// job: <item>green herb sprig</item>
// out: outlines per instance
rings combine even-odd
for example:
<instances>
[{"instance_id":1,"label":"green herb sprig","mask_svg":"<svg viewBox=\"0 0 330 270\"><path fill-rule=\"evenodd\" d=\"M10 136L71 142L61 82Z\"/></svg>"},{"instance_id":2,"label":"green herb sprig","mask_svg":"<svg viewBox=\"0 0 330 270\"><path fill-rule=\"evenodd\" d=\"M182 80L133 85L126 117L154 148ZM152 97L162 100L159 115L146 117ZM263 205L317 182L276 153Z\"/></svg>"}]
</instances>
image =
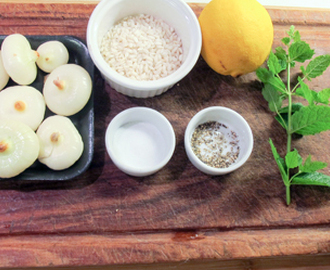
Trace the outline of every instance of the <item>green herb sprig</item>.
<instances>
[{"instance_id":1,"label":"green herb sprig","mask_svg":"<svg viewBox=\"0 0 330 270\"><path fill-rule=\"evenodd\" d=\"M287 137L286 153L285 157L281 157L271 139L269 141L274 158L277 164L286 189L286 201L288 206L291 202L291 196L290 189L291 185L313 185L326 186L330 187L330 176L323 174L318 171L327 167L327 163L316 161L312 161L311 154L304 160L299 154L297 149L292 149L292 138L293 134L298 134L303 136L316 134L330 129L330 109L329 105L330 91L330 87L319 91L311 90L305 82L317 77L323 74L330 64L330 55L323 55L312 58L315 53L306 42L301 40L300 34L292 25L287 33L289 36L282 39L284 47L276 47L275 52L271 52L267 61L268 68L261 67L256 70L257 76L263 83L262 95L268 103L270 110L276 114L275 118L286 131ZM297 62L302 63L308 60L310 60L306 67L302 66L300 68L301 74L298 78L297 83L292 87L290 78L292 69ZM308 105L293 102L293 96L298 96L308 101ZM281 79L280 73L287 70L287 77L286 82Z\"/></svg>"}]
</instances>

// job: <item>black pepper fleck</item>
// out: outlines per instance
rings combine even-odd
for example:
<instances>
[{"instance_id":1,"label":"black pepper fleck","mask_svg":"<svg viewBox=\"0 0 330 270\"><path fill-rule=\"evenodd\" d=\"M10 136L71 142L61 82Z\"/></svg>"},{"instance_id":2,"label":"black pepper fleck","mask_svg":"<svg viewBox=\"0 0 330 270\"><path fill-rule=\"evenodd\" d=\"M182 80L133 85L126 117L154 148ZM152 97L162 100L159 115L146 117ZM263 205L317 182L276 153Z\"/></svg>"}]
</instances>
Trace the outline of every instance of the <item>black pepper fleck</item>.
<instances>
[{"instance_id":1,"label":"black pepper fleck","mask_svg":"<svg viewBox=\"0 0 330 270\"><path fill-rule=\"evenodd\" d=\"M228 126L225 125L216 121L209 121L204 123L197 126L192 135L191 142L192 149L195 155L203 162L209 166L216 168L226 168L235 163L239 156L240 151L238 135L233 130L229 130Z\"/></svg>"}]
</instances>

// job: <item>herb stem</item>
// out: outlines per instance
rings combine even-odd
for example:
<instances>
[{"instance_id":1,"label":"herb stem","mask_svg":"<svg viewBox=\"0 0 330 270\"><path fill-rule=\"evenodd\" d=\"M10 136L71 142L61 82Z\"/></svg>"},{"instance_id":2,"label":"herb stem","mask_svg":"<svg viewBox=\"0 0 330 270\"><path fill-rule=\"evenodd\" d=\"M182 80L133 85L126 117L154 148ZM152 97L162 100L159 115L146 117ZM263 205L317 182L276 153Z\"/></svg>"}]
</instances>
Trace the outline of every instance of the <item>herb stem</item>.
<instances>
[{"instance_id":1,"label":"herb stem","mask_svg":"<svg viewBox=\"0 0 330 270\"><path fill-rule=\"evenodd\" d=\"M287 135L287 155L290 151L291 153L292 133L292 107L292 100L291 83L290 79L291 73L291 64L289 61L287 71L288 69L287 78L287 83L288 103L288 116ZM290 181L290 175L289 166L287 169L286 181L287 179L286 190L286 197L287 205L289 205L291 201L290 186L291 182Z\"/></svg>"},{"instance_id":2,"label":"herb stem","mask_svg":"<svg viewBox=\"0 0 330 270\"><path fill-rule=\"evenodd\" d=\"M290 205L291 201L290 187L290 183L284 186L286 186L286 201L287 205Z\"/></svg>"},{"instance_id":3,"label":"herb stem","mask_svg":"<svg viewBox=\"0 0 330 270\"><path fill-rule=\"evenodd\" d=\"M292 107L292 95L290 83L290 70L291 72L290 66L290 62L288 65L287 85L288 103L288 117L287 136L287 152L288 154L291 150L291 138L292 132L291 134L292 128Z\"/></svg>"}]
</instances>

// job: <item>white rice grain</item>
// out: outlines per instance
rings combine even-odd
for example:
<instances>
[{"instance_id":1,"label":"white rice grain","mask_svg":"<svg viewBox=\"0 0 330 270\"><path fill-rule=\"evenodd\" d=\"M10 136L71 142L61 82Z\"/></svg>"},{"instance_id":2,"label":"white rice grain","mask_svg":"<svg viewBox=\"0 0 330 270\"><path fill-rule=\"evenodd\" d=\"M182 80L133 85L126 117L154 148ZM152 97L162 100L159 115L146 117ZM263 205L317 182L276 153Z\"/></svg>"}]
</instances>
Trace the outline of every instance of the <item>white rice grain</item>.
<instances>
[{"instance_id":1,"label":"white rice grain","mask_svg":"<svg viewBox=\"0 0 330 270\"><path fill-rule=\"evenodd\" d=\"M112 28L108 32L104 37L101 43L100 50L102 55L107 63L116 71L120 74L129 78L137 80L156 80L168 76L179 68L182 64L183 52L182 41L175 31L175 29L164 22L163 20L157 19L152 16L143 14L129 16L120 21Z\"/></svg>"}]
</instances>

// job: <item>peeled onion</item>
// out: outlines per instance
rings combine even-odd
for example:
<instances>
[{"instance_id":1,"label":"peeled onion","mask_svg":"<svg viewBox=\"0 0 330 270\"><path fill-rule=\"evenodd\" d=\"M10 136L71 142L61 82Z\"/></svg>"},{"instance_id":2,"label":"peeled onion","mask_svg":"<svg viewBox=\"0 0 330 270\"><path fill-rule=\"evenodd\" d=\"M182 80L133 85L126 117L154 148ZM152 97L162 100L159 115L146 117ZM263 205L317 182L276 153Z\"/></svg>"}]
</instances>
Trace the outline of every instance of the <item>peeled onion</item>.
<instances>
[{"instance_id":1,"label":"peeled onion","mask_svg":"<svg viewBox=\"0 0 330 270\"><path fill-rule=\"evenodd\" d=\"M29 42L26 37L20 34L13 34L8 36L3 40L1 48L1 54L4 67L9 76L18 84L23 85L27 85L32 83L36 79L37 71L36 61L38 57L37 52L31 49L31 46Z\"/></svg>"},{"instance_id":2,"label":"peeled onion","mask_svg":"<svg viewBox=\"0 0 330 270\"><path fill-rule=\"evenodd\" d=\"M54 170L62 170L67 168L71 166L79 159L82 154L84 146L81 135L80 134L72 122L69 118L64 116L55 115L47 118L43 121L36 132L40 142L40 151L39 155L38 160L50 168Z\"/></svg>"},{"instance_id":3,"label":"peeled onion","mask_svg":"<svg viewBox=\"0 0 330 270\"><path fill-rule=\"evenodd\" d=\"M49 73L55 69L56 68L60 66L68 63L69 57L69 53L67 49L63 43L59 41L55 40L51 40L41 44L37 49L37 52L39 56L36 63L39 68L45 72Z\"/></svg>"},{"instance_id":4,"label":"peeled onion","mask_svg":"<svg viewBox=\"0 0 330 270\"><path fill-rule=\"evenodd\" d=\"M16 120L24 123L34 130L36 130L44 118L46 107L45 102L43 96L40 91L30 86L12 86L7 88L0 92L0 119Z\"/></svg>"},{"instance_id":5,"label":"peeled onion","mask_svg":"<svg viewBox=\"0 0 330 270\"><path fill-rule=\"evenodd\" d=\"M30 127L23 123L18 121L8 120L0 120L0 178L8 178L16 176L22 172L30 166L35 162L38 156L39 152L39 142L38 138L36 134Z\"/></svg>"},{"instance_id":6,"label":"peeled onion","mask_svg":"<svg viewBox=\"0 0 330 270\"><path fill-rule=\"evenodd\" d=\"M82 67L78 65L74 64L66 64L58 67L49 74L46 80L43 88L43 92L45 99L47 105L50 110L56 114L65 116L69 116L74 114L78 112L85 106L89 99L91 94L92 88L92 81L90 76L88 72Z\"/></svg>"},{"instance_id":7,"label":"peeled onion","mask_svg":"<svg viewBox=\"0 0 330 270\"><path fill-rule=\"evenodd\" d=\"M0 55L0 90L2 90L7 84L9 80L9 76L5 69L3 65L2 57L1 56L1 52Z\"/></svg>"}]
</instances>

